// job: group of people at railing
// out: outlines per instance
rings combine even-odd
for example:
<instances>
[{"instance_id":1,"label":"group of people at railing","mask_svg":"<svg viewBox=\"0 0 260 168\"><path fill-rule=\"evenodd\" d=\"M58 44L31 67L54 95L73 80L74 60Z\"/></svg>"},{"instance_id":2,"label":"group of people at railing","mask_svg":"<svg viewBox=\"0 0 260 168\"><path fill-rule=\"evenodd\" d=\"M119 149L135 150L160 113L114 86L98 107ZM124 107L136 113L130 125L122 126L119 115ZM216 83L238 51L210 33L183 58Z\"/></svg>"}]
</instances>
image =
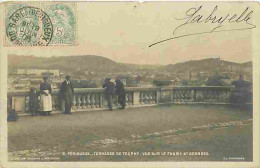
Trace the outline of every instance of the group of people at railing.
<instances>
[{"instance_id":1,"label":"group of people at railing","mask_svg":"<svg viewBox=\"0 0 260 168\"><path fill-rule=\"evenodd\" d=\"M46 114L51 115L52 109L52 89L47 77L43 77L43 81L40 85L40 88L38 92L36 88L32 88L30 89L29 98L29 111L30 111L32 115L36 115L37 113L42 114ZM118 101L121 106L120 109L125 109L126 103L126 94L123 82L118 78L114 81L109 78L106 78L104 84L103 83L103 88L105 88L105 97L108 103L109 110L111 111L113 110L112 101L112 97L116 94L118 98ZM72 81L70 80L70 76L66 76L64 81L61 83L60 90L60 97L65 103L65 110L64 114L71 114L71 108L73 103L74 93L74 89ZM40 97L40 101L38 103L38 96Z\"/></svg>"},{"instance_id":2,"label":"group of people at railing","mask_svg":"<svg viewBox=\"0 0 260 168\"><path fill-rule=\"evenodd\" d=\"M30 89L29 98L29 110L33 116L37 114L35 113L46 114L50 115L52 111L52 98L51 93L52 95L52 89L47 77L43 77L43 81L40 85L40 88L39 92L35 89L37 88L32 88ZM65 114L71 114L71 107L73 99L74 92L74 88L72 83L70 80L70 76L66 76L64 82L62 82L60 89L60 94L61 98L65 101ZM38 96L40 96L39 108L38 106Z\"/></svg>"},{"instance_id":3,"label":"group of people at railing","mask_svg":"<svg viewBox=\"0 0 260 168\"><path fill-rule=\"evenodd\" d=\"M112 98L115 93L117 94L118 98L118 102L121 106L120 109L125 109L126 103L126 93L125 91L123 82L119 79L116 79L114 83L110 78L106 78L105 81L104 85L103 83L103 88L105 88L105 96L108 103L109 110L112 111L113 107L112 106Z\"/></svg>"}]
</instances>

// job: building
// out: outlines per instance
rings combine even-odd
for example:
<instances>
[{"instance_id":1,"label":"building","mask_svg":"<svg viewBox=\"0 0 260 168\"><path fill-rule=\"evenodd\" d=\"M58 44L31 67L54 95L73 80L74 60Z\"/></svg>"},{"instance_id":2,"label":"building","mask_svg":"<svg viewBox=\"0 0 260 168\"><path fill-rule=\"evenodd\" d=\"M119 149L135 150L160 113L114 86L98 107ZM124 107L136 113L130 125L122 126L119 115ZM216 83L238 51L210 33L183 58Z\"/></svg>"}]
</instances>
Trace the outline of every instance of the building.
<instances>
[{"instance_id":1,"label":"building","mask_svg":"<svg viewBox=\"0 0 260 168\"><path fill-rule=\"evenodd\" d=\"M48 69L17 69L17 74L21 75L25 74L28 75L36 74L34 75L41 76L41 75L46 73L53 74L54 76L58 76L60 75L60 71L56 69L57 70L53 69L52 70Z\"/></svg>"}]
</instances>

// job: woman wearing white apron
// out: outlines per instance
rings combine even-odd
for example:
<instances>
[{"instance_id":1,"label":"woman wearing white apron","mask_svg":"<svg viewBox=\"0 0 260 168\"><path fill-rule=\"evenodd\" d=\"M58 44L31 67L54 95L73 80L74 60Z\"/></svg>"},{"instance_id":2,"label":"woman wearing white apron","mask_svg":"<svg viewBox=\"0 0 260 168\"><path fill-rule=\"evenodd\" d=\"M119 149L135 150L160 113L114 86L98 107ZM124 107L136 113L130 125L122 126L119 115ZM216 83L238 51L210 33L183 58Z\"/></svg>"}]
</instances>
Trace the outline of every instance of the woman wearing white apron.
<instances>
[{"instance_id":1,"label":"woman wearing white apron","mask_svg":"<svg viewBox=\"0 0 260 168\"><path fill-rule=\"evenodd\" d=\"M39 108L40 113L46 114L50 115L50 113L52 112L52 108L51 91L52 91L51 86L48 82L47 84L47 79L49 78L45 77L43 79L43 83L40 84L40 110Z\"/></svg>"}]
</instances>

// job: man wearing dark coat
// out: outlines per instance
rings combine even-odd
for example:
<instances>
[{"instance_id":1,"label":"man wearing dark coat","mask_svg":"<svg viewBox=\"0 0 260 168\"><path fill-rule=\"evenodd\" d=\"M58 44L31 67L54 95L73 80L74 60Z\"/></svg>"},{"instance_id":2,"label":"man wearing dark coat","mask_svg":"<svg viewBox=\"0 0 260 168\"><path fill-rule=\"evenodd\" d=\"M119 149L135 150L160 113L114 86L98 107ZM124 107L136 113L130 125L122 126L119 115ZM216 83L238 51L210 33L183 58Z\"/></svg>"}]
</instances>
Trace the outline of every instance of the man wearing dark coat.
<instances>
[{"instance_id":1,"label":"man wearing dark coat","mask_svg":"<svg viewBox=\"0 0 260 168\"><path fill-rule=\"evenodd\" d=\"M106 99L108 102L108 106L110 111L112 111L112 104L111 99L112 101L112 96L114 95L115 89L115 85L114 83L110 81L110 78L106 78L105 81L104 85L103 83L103 88L105 88L105 95Z\"/></svg>"},{"instance_id":2,"label":"man wearing dark coat","mask_svg":"<svg viewBox=\"0 0 260 168\"><path fill-rule=\"evenodd\" d=\"M31 115L36 115L36 114L38 111L38 93L36 89L36 88L31 87L30 89L29 96L29 110L31 113Z\"/></svg>"},{"instance_id":3,"label":"man wearing dark coat","mask_svg":"<svg viewBox=\"0 0 260 168\"><path fill-rule=\"evenodd\" d=\"M118 101L121 106L121 109L125 109L126 103L126 94L123 82L119 79L116 79L115 84L116 82L116 92L118 96Z\"/></svg>"},{"instance_id":4,"label":"man wearing dark coat","mask_svg":"<svg viewBox=\"0 0 260 168\"><path fill-rule=\"evenodd\" d=\"M65 102L65 114L71 114L71 108L73 100L74 90L74 88L72 82L70 80L70 76L66 76L65 81L61 84L60 93L61 97Z\"/></svg>"}]
</instances>

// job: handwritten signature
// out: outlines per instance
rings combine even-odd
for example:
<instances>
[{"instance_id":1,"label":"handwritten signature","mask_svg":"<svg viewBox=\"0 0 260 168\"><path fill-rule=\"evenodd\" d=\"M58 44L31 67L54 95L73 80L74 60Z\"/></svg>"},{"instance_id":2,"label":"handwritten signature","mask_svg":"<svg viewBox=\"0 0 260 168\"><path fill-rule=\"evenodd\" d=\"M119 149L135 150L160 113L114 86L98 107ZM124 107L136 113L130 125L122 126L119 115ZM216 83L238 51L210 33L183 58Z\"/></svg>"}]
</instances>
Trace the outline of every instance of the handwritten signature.
<instances>
[{"instance_id":1,"label":"handwritten signature","mask_svg":"<svg viewBox=\"0 0 260 168\"><path fill-rule=\"evenodd\" d=\"M229 14L220 17L215 14L219 6L215 6L215 7L208 16L204 16L201 14L199 14L199 12L202 8L202 4L200 7L196 8L195 7L191 8L186 11L186 16L183 18L177 19L179 18L174 18L177 20L182 20L186 22L176 27L173 31L173 35L175 35L177 31L186 26L191 24L208 23L216 25L214 28L209 31L206 31L197 33L193 33L176 36L159 41L148 46L151 47L164 42L175 39L179 38L184 37L201 34L207 34L211 33L228 31L245 30L252 29L256 28L256 26L249 22L253 13L253 10L249 11L249 7L246 8L240 15L238 14L232 14L234 15ZM242 22L246 23L247 27L241 28L220 29L225 23L239 23Z\"/></svg>"}]
</instances>

